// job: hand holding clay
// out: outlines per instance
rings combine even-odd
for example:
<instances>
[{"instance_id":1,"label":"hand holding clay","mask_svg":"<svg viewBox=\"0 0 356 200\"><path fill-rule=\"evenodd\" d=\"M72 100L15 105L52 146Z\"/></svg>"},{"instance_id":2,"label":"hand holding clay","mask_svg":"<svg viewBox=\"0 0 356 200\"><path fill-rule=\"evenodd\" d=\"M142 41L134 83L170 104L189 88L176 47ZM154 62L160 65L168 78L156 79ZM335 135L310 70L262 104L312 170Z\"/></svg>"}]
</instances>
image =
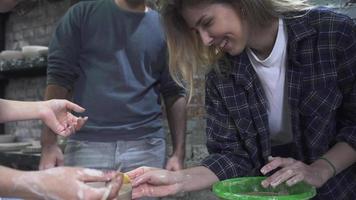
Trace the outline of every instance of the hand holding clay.
<instances>
[{"instance_id":1,"label":"hand holding clay","mask_svg":"<svg viewBox=\"0 0 356 200\"><path fill-rule=\"evenodd\" d=\"M25 197L32 199L58 199L69 200L67 199L76 200L101 200L103 196L107 196L107 199L111 199L116 198L117 195L122 183L122 176L118 176L114 173L109 173L105 174L102 172L97 170L78 168L62 167L58 167L38 172L25 172L20 175L13 178L14 190L16 194L26 194ZM106 182L110 181L110 191L109 195L106 188L95 188L86 184L89 182L100 182L98 181Z\"/></svg>"}]
</instances>

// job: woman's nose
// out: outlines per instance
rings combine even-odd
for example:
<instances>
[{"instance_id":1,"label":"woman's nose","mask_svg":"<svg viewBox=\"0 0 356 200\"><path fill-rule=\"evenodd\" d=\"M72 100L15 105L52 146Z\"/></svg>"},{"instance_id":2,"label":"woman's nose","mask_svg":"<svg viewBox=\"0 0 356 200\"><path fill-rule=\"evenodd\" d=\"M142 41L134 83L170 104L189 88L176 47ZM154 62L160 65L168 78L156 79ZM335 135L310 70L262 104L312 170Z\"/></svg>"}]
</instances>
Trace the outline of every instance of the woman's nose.
<instances>
[{"instance_id":1,"label":"woman's nose","mask_svg":"<svg viewBox=\"0 0 356 200\"><path fill-rule=\"evenodd\" d=\"M213 43L213 38L205 31L199 31L200 36L204 45L209 46L211 46Z\"/></svg>"}]
</instances>

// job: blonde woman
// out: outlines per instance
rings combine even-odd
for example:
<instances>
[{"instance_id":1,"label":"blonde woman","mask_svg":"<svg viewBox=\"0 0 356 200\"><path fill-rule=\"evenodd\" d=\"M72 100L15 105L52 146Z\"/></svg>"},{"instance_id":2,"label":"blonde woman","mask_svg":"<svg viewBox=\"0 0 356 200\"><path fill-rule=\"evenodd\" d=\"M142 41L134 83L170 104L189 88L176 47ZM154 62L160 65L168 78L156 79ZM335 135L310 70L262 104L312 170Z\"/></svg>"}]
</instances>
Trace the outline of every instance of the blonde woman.
<instances>
[{"instance_id":1,"label":"blonde woman","mask_svg":"<svg viewBox=\"0 0 356 200\"><path fill-rule=\"evenodd\" d=\"M172 172L142 167L130 173L134 180L134 197L147 196L163 196L200 189L208 188L217 181L235 177L267 175L267 179L260 184L265 187L275 187L283 182L291 186L303 180L319 189L316 199L356 199L356 137L356 26L350 18L321 8L312 8L303 1L289 0L174 0L168 2L163 13L163 18L167 33L170 56L170 71L177 81L192 91L192 76L204 66L214 67L209 72L206 79L207 145L210 155L202 161L201 166L176 172Z\"/></svg>"}]
</instances>

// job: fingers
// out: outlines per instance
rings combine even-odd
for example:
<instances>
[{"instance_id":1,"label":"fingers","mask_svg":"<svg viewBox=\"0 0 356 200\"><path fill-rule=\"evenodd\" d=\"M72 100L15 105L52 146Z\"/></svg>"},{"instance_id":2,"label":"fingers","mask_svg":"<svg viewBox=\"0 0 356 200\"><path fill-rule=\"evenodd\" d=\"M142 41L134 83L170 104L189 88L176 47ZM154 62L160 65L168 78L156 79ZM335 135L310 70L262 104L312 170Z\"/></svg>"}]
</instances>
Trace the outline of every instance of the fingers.
<instances>
[{"instance_id":1,"label":"fingers","mask_svg":"<svg viewBox=\"0 0 356 200\"><path fill-rule=\"evenodd\" d=\"M293 164L296 161L292 158L288 158L274 157L271 156L268 158L270 162L261 168L261 173L265 175L270 172L278 168L279 167L285 167Z\"/></svg>"},{"instance_id":2,"label":"fingers","mask_svg":"<svg viewBox=\"0 0 356 200\"><path fill-rule=\"evenodd\" d=\"M58 146L52 146L50 147L42 147L42 151L40 163L39 168L41 170L50 169L48 168L53 168L56 166L61 166L64 164L63 155L61 151Z\"/></svg>"},{"instance_id":3,"label":"fingers","mask_svg":"<svg viewBox=\"0 0 356 200\"><path fill-rule=\"evenodd\" d=\"M166 176L162 174L157 174L159 173L158 170L157 168L143 167L141 167L136 170L131 171L131 172L127 173L131 179L132 180L132 185L133 187L146 183L154 183L157 185L162 184L161 178L162 179L166 178ZM155 174L156 171L157 173ZM132 176L133 178L130 177Z\"/></svg>"},{"instance_id":4,"label":"fingers","mask_svg":"<svg viewBox=\"0 0 356 200\"><path fill-rule=\"evenodd\" d=\"M85 109L76 104L66 100L65 99L66 103L66 107L68 110L72 110L76 112L84 112L85 110Z\"/></svg>"},{"instance_id":5,"label":"fingers","mask_svg":"<svg viewBox=\"0 0 356 200\"><path fill-rule=\"evenodd\" d=\"M139 186L134 188L133 190L132 197L133 199L137 199L143 197L162 197L171 195L175 194L175 190L174 186L170 185L165 186L161 186L157 187L158 186L152 186L148 184L143 184Z\"/></svg>"},{"instance_id":6,"label":"fingers","mask_svg":"<svg viewBox=\"0 0 356 200\"><path fill-rule=\"evenodd\" d=\"M144 168L142 167L140 167L131 171L125 173L131 178L129 179L133 180L143 174L144 174Z\"/></svg>"},{"instance_id":7,"label":"fingers","mask_svg":"<svg viewBox=\"0 0 356 200\"><path fill-rule=\"evenodd\" d=\"M90 169L83 169L79 168L79 180L85 183L94 182L103 182L103 186L106 182L110 181L105 188L93 188L87 185L86 186L90 187L87 191L87 196L90 196L92 200L93 199L104 200L111 199L115 199L117 196L120 189L122 185L122 181L123 179L122 174L110 173L103 173L102 171Z\"/></svg>"},{"instance_id":8,"label":"fingers","mask_svg":"<svg viewBox=\"0 0 356 200\"><path fill-rule=\"evenodd\" d=\"M106 188L106 189L101 199L102 200L107 200L110 194L112 189L112 185L110 183Z\"/></svg>"},{"instance_id":9,"label":"fingers","mask_svg":"<svg viewBox=\"0 0 356 200\"><path fill-rule=\"evenodd\" d=\"M147 167L143 166L145 167L140 167L131 171L130 171L126 173L130 178L132 180L133 180L149 171L156 170L158 170L158 168Z\"/></svg>"},{"instance_id":10,"label":"fingers","mask_svg":"<svg viewBox=\"0 0 356 200\"><path fill-rule=\"evenodd\" d=\"M131 180L133 180L132 185L134 187L135 187L142 184L149 182L150 178L151 178L149 174L144 174L134 179Z\"/></svg>"},{"instance_id":11,"label":"fingers","mask_svg":"<svg viewBox=\"0 0 356 200\"><path fill-rule=\"evenodd\" d=\"M85 118L79 117L77 121L77 125L75 127L75 131L77 131L81 129L88 119L88 117L83 117Z\"/></svg>"},{"instance_id":12,"label":"fingers","mask_svg":"<svg viewBox=\"0 0 356 200\"><path fill-rule=\"evenodd\" d=\"M266 188L270 186L275 187L276 187L282 183L287 181L288 180L292 177L296 175L295 171L291 169L281 169L268 178L261 182L262 186Z\"/></svg>"},{"instance_id":13,"label":"fingers","mask_svg":"<svg viewBox=\"0 0 356 200\"><path fill-rule=\"evenodd\" d=\"M294 160L293 158L284 158L276 157L274 159L273 157L269 158L270 162L261 169L261 172L265 174L275 169L280 168L279 170L272 175L260 183L264 187L273 186L271 187L276 187L281 184L281 183L286 182L287 185L291 186L301 181L305 180L306 176L306 174L312 174L314 173L310 173L310 167L302 162Z\"/></svg>"},{"instance_id":14,"label":"fingers","mask_svg":"<svg viewBox=\"0 0 356 200\"><path fill-rule=\"evenodd\" d=\"M123 174L117 174L114 179L111 180L110 185L112 186L111 191L108 196L108 199L112 199L116 197L123 183Z\"/></svg>"},{"instance_id":15,"label":"fingers","mask_svg":"<svg viewBox=\"0 0 356 200\"><path fill-rule=\"evenodd\" d=\"M304 180L304 178L305 178L303 174L298 174L288 180L286 183L288 186L292 186Z\"/></svg>"},{"instance_id":16,"label":"fingers","mask_svg":"<svg viewBox=\"0 0 356 200\"><path fill-rule=\"evenodd\" d=\"M66 122L62 122L64 123L66 127L60 132L58 134L63 136L66 137L74 133L82 128L88 119L88 117L76 117L74 116L70 113L68 113Z\"/></svg>"}]
</instances>

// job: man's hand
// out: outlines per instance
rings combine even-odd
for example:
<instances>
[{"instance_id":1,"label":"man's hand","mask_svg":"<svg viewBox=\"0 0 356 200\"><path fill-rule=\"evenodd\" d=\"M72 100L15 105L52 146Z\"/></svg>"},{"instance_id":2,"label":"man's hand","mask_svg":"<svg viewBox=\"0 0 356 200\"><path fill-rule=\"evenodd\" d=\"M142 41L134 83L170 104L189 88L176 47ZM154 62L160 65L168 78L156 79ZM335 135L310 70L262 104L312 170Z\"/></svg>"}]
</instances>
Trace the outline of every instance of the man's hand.
<instances>
[{"instance_id":1,"label":"man's hand","mask_svg":"<svg viewBox=\"0 0 356 200\"><path fill-rule=\"evenodd\" d=\"M62 160L64 160L62 151L57 144L52 144L54 145L46 146L42 147L42 152L40 162L39 169L42 170L53 168L57 166L62 166L64 161Z\"/></svg>"},{"instance_id":2,"label":"man's hand","mask_svg":"<svg viewBox=\"0 0 356 200\"><path fill-rule=\"evenodd\" d=\"M184 159L178 156L174 155L170 157L167 162L165 169L169 170L170 171L176 171L180 170L184 168Z\"/></svg>"}]
</instances>

